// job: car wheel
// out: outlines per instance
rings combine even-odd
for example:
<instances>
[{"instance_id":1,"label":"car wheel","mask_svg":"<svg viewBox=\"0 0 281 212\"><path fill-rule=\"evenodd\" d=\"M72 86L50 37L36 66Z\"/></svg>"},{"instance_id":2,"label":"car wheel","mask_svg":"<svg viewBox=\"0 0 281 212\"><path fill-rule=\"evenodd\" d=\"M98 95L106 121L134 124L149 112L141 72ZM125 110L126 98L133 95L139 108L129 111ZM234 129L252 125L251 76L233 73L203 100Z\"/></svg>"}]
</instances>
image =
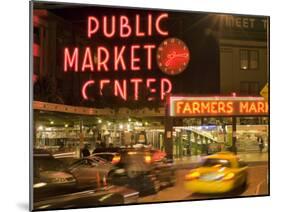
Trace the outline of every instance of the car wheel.
<instances>
[{"instance_id":1,"label":"car wheel","mask_svg":"<svg viewBox=\"0 0 281 212\"><path fill-rule=\"evenodd\" d=\"M113 175L114 177L114 171L110 171L107 176L107 183L110 185L114 184L113 183L113 177L114 179Z\"/></svg>"}]
</instances>

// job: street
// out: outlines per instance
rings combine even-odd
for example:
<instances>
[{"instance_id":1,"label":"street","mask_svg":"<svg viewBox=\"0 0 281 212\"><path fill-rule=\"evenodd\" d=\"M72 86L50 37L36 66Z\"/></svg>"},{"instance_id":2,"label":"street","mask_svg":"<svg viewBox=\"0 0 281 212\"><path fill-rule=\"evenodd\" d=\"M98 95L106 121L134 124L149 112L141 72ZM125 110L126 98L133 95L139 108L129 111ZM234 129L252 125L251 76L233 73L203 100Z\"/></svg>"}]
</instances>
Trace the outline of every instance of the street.
<instances>
[{"instance_id":1,"label":"street","mask_svg":"<svg viewBox=\"0 0 281 212\"><path fill-rule=\"evenodd\" d=\"M264 195L268 194L267 177L268 168L266 163L264 164L254 165L249 167L248 178L248 186L244 189L240 189L227 194L213 195L204 195L194 194L184 189L183 182L184 176L188 171L188 169L181 169L176 172L177 178L176 185L173 187L166 188L154 195L151 195L139 198L138 202L142 203L149 202L161 202L170 201L187 200L202 199L219 198L226 197L245 196L260 195Z\"/></svg>"}]
</instances>

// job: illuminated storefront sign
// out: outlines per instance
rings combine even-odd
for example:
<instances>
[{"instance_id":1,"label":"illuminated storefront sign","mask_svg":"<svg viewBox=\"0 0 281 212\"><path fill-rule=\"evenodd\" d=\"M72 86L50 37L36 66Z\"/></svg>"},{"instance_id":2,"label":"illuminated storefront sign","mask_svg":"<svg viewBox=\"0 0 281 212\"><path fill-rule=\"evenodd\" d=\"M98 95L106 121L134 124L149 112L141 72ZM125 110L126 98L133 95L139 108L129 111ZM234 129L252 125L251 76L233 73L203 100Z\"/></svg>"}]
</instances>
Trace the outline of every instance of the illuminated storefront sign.
<instances>
[{"instance_id":1,"label":"illuminated storefront sign","mask_svg":"<svg viewBox=\"0 0 281 212\"><path fill-rule=\"evenodd\" d=\"M142 17L138 14L129 17L124 15L116 16L115 15L98 17L90 16L87 19L87 38L95 47L90 45L65 47L63 51L63 61L64 73L77 73L75 74L89 73L92 77L82 83L81 90L82 99L87 100L91 98L91 90L93 86L97 86L102 96L103 94L103 89L107 86L111 88L112 94L126 101L128 100L129 92L133 92L133 100L138 102L141 89L146 89L153 97L148 97L146 101L151 101L155 100L155 96L158 96L160 100L164 100L165 95L172 92L173 88L173 84L169 78L150 76L160 69L166 75L174 75L182 73L188 65L190 52L185 43L179 39L175 38L168 38L169 32L167 29L167 20L169 17L168 13L162 13L157 15L153 15L148 13L146 17ZM107 39L115 39L117 45L106 46L98 44L96 37ZM153 43L147 43L146 38L153 36L163 38L163 41L157 49L157 44ZM126 39L129 37L134 37L135 42L124 45L118 44L118 40ZM158 60L158 67L153 67L153 60ZM122 75L122 80L117 76ZM146 77L143 78L144 71ZM168 62L160 62L168 60ZM111 77L107 77L109 73ZM114 72L114 77L111 76Z\"/></svg>"},{"instance_id":2,"label":"illuminated storefront sign","mask_svg":"<svg viewBox=\"0 0 281 212\"><path fill-rule=\"evenodd\" d=\"M256 115L268 115L268 102L262 97L170 97L170 116L179 117L184 117L217 116L233 116Z\"/></svg>"}]
</instances>

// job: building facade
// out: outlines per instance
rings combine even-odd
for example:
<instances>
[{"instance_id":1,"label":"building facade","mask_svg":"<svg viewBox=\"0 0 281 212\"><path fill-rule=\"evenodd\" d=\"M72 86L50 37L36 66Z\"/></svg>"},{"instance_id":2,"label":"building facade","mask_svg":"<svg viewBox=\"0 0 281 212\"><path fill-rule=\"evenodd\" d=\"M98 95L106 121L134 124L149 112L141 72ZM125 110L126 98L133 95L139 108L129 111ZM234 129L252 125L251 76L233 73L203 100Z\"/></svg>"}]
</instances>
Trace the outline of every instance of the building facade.
<instances>
[{"instance_id":1,"label":"building facade","mask_svg":"<svg viewBox=\"0 0 281 212\"><path fill-rule=\"evenodd\" d=\"M234 92L240 95L250 95L259 96L262 89L268 81L269 75L268 59L269 57L268 50L268 25L269 21L266 17L262 18L241 16L225 15L221 17L221 23L220 25L223 32L219 34L220 60L220 94L230 94Z\"/></svg>"},{"instance_id":2,"label":"building facade","mask_svg":"<svg viewBox=\"0 0 281 212\"><path fill-rule=\"evenodd\" d=\"M81 88L85 80L100 79L103 75L92 75L88 73L77 74L73 72L65 73L63 69L63 50L65 46L71 47L92 45L85 32L85 13L81 10L75 18L68 15L72 13L61 12L58 8L42 9L38 8L34 11L33 46L34 111L35 139L34 145L39 147L51 146L55 149L79 149L86 143L95 148L96 144L102 141L107 145L112 142L116 146L125 146L138 143L151 145L164 151L165 123L165 102L155 97L156 101L152 102L147 101L146 93L140 93L140 101L121 102L112 95L112 87L108 86L107 90L102 91L98 89L92 90L92 93L105 95L98 95L88 101L81 97ZM191 59L188 68L182 75L174 76L167 76L162 73L153 59L152 66L156 67L152 75L155 79L165 76L170 79L174 87L173 94L205 96L206 95L249 95L258 96L261 89L268 81L269 72L268 67L268 19L245 16L193 14L181 15L177 13L171 13L171 20L176 24L168 24L172 36L178 36L187 43L191 53ZM231 118L202 117L198 118L187 118L173 119L174 129L172 133L173 141L173 154L177 157L181 157L200 154L207 154L208 150L213 151L221 150L231 143ZM261 134L267 143L268 137L267 125L268 121L267 117L242 117L237 119L239 125L264 125L257 129L240 127L241 141L250 138L253 145L244 145L245 141L238 143L243 151L250 149L254 146L256 151L255 135ZM123 45L127 42L134 42L134 37L123 40L104 41L102 37L97 36L97 42L105 46ZM120 74L117 79L115 72L106 75L106 80L122 80L127 77L132 78L138 73ZM163 38L156 37L142 40L143 43L154 42L159 46ZM144 72L143 79L149 79L150 75ZM129 92L128 99L135 97L133 92ZM109 14L113 10L109 9L105 14ZM254 133L246 133L254 129ZM98 60L94 57L94 63Z\"/></svg>"}]
</instances>

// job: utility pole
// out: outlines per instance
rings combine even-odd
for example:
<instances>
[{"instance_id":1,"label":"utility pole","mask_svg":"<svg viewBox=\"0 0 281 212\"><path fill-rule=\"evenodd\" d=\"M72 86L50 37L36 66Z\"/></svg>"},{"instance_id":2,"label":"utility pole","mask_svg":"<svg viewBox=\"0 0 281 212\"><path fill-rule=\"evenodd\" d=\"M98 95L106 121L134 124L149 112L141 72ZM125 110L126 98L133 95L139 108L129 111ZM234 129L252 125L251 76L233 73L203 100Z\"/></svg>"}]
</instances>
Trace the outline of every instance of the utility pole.
<instances>
[{"instance_id":1,"label":"utility pole","mask_svg":"<svg viewBox=\"0 0 281 212\"><path fill-rule=\"evenodd\" d=\"M173 160L173 119L170 115L170 94L166 94L165 112L165 128L164 143L165 151L169 160Z\"/></svg>"},{"instance_id":2,"label":"utility pole","mask_svg":"<svg viewBox=\"0 0 281 212\"><path fill-rule=\"evenodd\" d=\"M236 140L237 140L236 125L236 117L232 117L232 145L231 149L233 153L237 154Z\"/></svg>"}]
</instances>

